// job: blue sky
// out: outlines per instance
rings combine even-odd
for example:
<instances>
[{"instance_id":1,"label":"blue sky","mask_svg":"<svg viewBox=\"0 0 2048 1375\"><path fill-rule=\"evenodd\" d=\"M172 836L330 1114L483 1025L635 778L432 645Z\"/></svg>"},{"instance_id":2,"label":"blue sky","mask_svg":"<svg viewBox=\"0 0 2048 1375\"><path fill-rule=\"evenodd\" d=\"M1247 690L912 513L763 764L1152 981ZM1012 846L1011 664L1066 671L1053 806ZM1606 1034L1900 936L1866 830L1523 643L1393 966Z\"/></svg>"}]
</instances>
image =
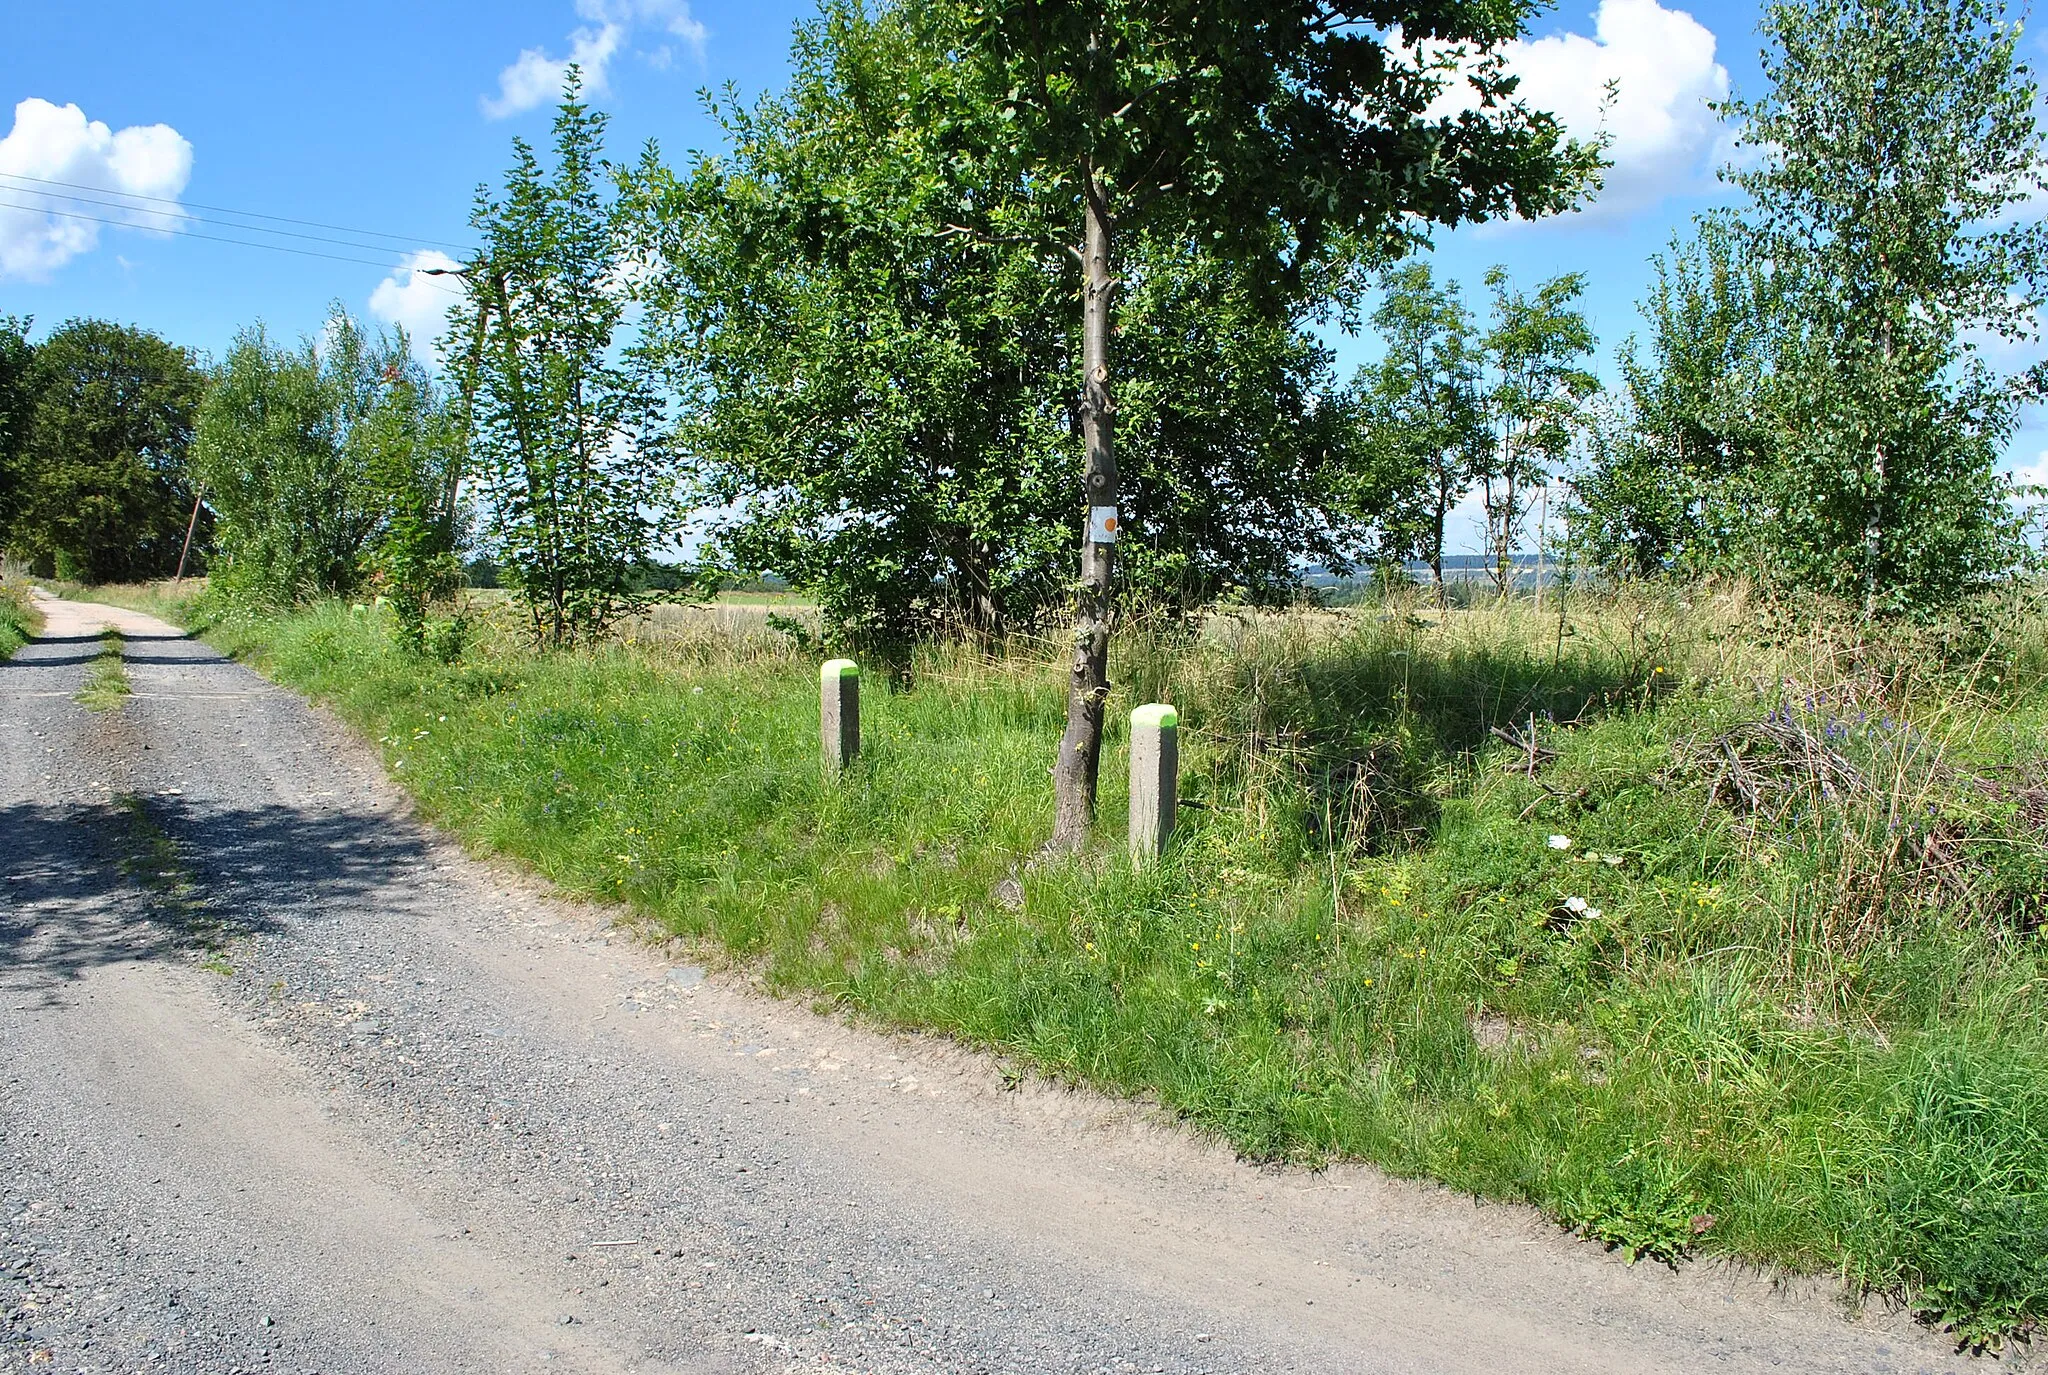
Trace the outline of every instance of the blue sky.
<instances>
[{"instance_id":1,"label":"blue sky","mask_svg":"<svg viewBox=\"0 0 2048 1375\"><path fill-rule=\"evenodd\" d=\"M697 93L730 82L749 97L781 83L791 27L813 0L522 0L434 5L371 0L345 5L6 2L6 42L0 45L0 174L0 258L0 313L33 314L40 330L78 314L124 319L216 355L239 327L260 319L286 337L315 330L332 299L368 316L430 322L445 299L430 279L395 270L414 253L463 246L472 190L504 168L512 135L544 140L550 111L544 96L572 53L601 75L596 102L613 115L611 153L623 159L651 136L675 157L715 139ZM1481 304L1480 274L1500 262L1525 284L1564 270L1588 274L1587 305L1607 355L1632 328L1651 253L1717 194L1711 174L1722 135L1702 103L1726 91L1758 89L1757 7L1746 0L1601 0L1551 11L1513 57L1531 100L1556 108L1579 133L1593 132L1602 83L1619 80L1621 100L1606 116L1618 163L1609 192L1591 212L1544 224L1466 229L1442 237L1436 259ZM126 190L165 198L149 204L185 218L117 228L78 216L136 220L135 213L90 203ZM61 203L33 195L22 175L97 187ZM263 241L365 261L344 262L207 241L194 234ZM2035 419L2013 448L2014 462L2034 464L2045 443ZM264 235L236 226L261 223L317 238ZM1349 363L1373 352L1363 341L1342 346ZM283 218L257 222L201 206Z\"/></svg>"}]
</instances>

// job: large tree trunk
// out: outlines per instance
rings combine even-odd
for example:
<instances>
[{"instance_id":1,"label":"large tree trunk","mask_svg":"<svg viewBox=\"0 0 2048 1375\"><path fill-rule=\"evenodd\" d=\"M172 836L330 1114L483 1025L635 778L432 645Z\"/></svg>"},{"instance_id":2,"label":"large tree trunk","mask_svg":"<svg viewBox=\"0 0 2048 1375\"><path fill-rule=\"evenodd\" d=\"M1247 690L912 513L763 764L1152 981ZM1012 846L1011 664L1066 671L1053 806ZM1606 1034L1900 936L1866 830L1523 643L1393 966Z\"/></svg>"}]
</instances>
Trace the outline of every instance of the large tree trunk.
<instances>
[{"instance_id":1,"label":"large tree trunk","mask_svg":"<svg viewBox=\"0 0 2048 1375\"><path fill-rule=\"evenodd\" d=\"M1114 551L1113 540L1096 541L1091 520L1084 529L1076 600L1066 728L1054 770L1056 812L1052 846L1070 851L1081 846L1094 819L1103 725L1108 694L1107 665ZM1083 254L1084 282L1082 427L1086 454L1083 484L1088 507L1115 507L1117 500L1117 475L1113 452L1113 411L1108 388L1108 344L1111 296L1116 284L1111 269L1111 227L1103 191L1091 169L1087 181Z\"/></svg>"}]
</instances>

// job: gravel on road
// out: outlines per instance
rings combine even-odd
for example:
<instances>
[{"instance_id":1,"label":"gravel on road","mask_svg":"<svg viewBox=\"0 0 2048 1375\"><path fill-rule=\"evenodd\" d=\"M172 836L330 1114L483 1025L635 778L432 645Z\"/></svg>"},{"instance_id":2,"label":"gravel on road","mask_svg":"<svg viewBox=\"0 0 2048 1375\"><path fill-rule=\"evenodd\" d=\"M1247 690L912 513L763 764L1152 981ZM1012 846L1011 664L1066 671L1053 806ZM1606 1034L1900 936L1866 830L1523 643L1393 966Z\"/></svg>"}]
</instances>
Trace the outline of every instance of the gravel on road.
<instances>
[{"instance_id":1,"label":"gravel on road","mask_svg":"<svg viewBox=\"0 0 2048 1375\"><path fill-rule=\"evenodd\" d=\"M128 611L43 599L48 630L0 671L0 1370L922 1372L1948 1371L1974 1368L1944 1341L1877 1303L1850 1314L1826 1281L1789 1281L1724 1263L1631 1267L1518 1208L1480 1203L1350 1166L1315 1172L1247 1165L1142 1105L1027 1080L945 1042L863 1030L707 972L417 824L370 752L328 716L164 624ZM131 697L94 713L73 701L105 624L122 629Z\"/></svg>"}]
</instances>

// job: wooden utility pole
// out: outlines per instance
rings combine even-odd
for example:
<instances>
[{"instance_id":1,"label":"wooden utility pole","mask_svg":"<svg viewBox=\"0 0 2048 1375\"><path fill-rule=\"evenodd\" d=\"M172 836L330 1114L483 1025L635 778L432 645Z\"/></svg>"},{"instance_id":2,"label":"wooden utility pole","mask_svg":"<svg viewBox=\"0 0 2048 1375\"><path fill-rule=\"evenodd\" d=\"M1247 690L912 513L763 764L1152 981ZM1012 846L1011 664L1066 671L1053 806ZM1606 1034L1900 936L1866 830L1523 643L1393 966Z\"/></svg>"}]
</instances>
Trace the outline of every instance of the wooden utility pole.
<instances>
[{"instance_id":1,"label":"wooden utility pole","mask_svg":"<svg viewBox=\"0 0 2048 1375\"><path fill-rule=\"evenodd\" d=\"M199 512L203 495L203 485L195 487L195 497L183 543L174 582L181 583L184 575L188 557L196 526L196 519Z\"/></svg>"}]
</instances>

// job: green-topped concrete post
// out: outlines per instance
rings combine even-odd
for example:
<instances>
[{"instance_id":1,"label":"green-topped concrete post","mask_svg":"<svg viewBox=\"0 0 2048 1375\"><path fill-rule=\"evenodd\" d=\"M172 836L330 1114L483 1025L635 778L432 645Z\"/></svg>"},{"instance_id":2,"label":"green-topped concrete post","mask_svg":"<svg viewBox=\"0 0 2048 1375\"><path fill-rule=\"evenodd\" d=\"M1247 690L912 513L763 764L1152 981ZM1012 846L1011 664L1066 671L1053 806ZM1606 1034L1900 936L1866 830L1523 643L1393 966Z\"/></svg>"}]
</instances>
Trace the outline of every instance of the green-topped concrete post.
<instances>
[{"instance_id":1,"label":"green-topped concrete post","mask_svg":"<svg viewBox=\"0 0 2048 1375\"><path fill-rule=\"evenodd\" d=\"M824 766L827 774L836 774L852 763L860 749L860 706L859 669L855 660L835 659L825 662L821 669L821 743Z\"/></svg>"},{"instance_id":2,"label":"green-topped concrete post","mask_svg":"<svg viewBox=\"0 0 2048 1375\"><path fill-rule=\"evenodd\" d=\"M1130 770L1129 846L1134 863L1142 865L1158 858L1164 851L1174 827L1177 804L1177 711L1168 704L1145 704L1132 711L1129 752Z\"/></svg>"}]
</instances>

